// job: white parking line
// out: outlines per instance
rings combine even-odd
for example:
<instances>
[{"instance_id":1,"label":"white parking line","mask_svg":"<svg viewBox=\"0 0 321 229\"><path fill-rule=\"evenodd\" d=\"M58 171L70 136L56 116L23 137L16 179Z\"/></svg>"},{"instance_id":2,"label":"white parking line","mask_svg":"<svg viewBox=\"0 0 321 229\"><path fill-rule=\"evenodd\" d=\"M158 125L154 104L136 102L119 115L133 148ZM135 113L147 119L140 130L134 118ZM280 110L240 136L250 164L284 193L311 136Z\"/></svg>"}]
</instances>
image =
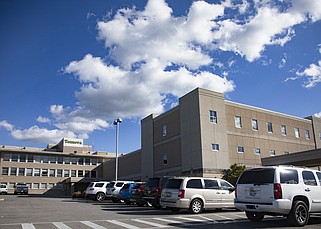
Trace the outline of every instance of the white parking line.
<instances>
[{"instance_id":1,"label":"white parking line","mask_svg":"<svg viewBox=\"0 0 321 229\"><path fill-rule=\"evenodd\" d=\"M97 224L93 223L89 221L80 221L80 223L85 224L85 225L95 229L106 229L106 228Z\"/></svg>"},{"instance_id":2,"label":"white parking line","mask_svg":"<svg viewBox=\"0 0 321 229\"><path fill-rule=\"evenodd\" d=\"M168 227L167 225L157 224L159 223L150 222L139 219L133 219L133 221L149 225L159 228L166 228Z\"/></svg>"},{"instance_id":3,"label":"white parking line","mask_svg":"<svg viewBox=\"0 0 321 229\"><path fill-rule=\"evenodd\" d=\"M62 229L72 229L72 228L61 222L53 222L52 224L56 226L57 228Z\"/></svg>"},{"instance_id":4,"label":"white parking line","mask_svg":"<svg viewBox=\"0 0 321 229\"><path fill-rule=\"evenodd\" d=\"M106 220L106 221L117 225L120 226L130 229L140 229L142 228L138 227L128 224L118 221L114 220Z\"/></svg>"},{"instance_id":5,"label":"white parking line","mask_svg":"<svg viewBox=\"0 0 321 229\"><path fill-rule=\"evenodd\" d=\"M218 214L215 216L225 219L230 220L234 220L234 219L224 216Z\"/></svg>"},{"instance_id":6,"label":"white parking line","mask_svg":"<svg viewBox=\"0 0 321 229\"><path fill-rule=\"evenodd\" d=\"M178 224L182 225L183 226L189 226L192 224L179 221L173 220L172 220L164 218L153 218L153 219L169 223Z\"/></svg>"},{"instance_id":7,"label":"white parking line","mask_svg":"<svg viewBox=\"0 0 321 229\"><path fill-rule=\"evenodd\" d=\"M178 219L185 220L195 222L205 223L207 221L205 221L201 219L186 217L174 217Z\"/></svg>"},{"instance_id":8,"label":"white parking line","mask_svg":"<svg viewBox=\"0 0 321 229\"><path fill-rule=\"evenodd\" d=\"M33 224L29 223L24 223L20 225L23 227L21 228L26 229L36 229Z\"/></svg>"}]
</instances>

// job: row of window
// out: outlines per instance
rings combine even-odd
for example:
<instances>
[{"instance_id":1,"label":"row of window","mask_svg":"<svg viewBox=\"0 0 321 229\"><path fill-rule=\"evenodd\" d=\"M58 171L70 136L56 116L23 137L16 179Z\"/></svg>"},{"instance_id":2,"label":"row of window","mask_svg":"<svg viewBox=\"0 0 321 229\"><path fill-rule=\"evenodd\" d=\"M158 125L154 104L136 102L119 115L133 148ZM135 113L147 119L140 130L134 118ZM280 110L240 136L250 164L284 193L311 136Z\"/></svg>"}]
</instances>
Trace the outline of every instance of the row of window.
<instances>
[{"instance_id":1,"label":"row of window","mask_svg":"<svg viewBox=\"0 0 321 229\"><path fill-rule=\"evenodd\" d=\"M209 110L209 121L212 123L216 124L218 120L217 119L217 112L212 110ZM242 120L241 116L234 116L235 127L238 128L242 128ZM258 131L259 129L258 120L256 119L251 119L251 124L253 132L254 131ZM273 126L272 122L267 122L266 126L267 128L267 132L269 133L273 133ZM282 125L280 126L281 130L281 134L284 136L288 135L287 134L287 129L285 125ZM300 129L298 128L294 128L294 133L296 138L300 138ZM309 130L305 130L305 138L308 140L310 140L310 134ZM321 139L321 133L319 133L320 141Z\"/></svg>"},{"instance_id":2,"label":"row of window","mask_svg":"<svg viewBox=\"0 0 321 229\"><path fill-rule=\"evenodd\" d=\"M53 156L44 156L29 154L8 153L4 153L3 159L4 161L17 162L23 162L40 163L61 164L83 165L98 165L98 160L94 158L83 158L73 157Z\"/></svg>"},{"instance_id":3,"label":"row of window","mask_svg":"<svg viewBox=\"0 0 321 229\"><path fill-rule=\"evenodd\" d=\"M63 189L63 184L61 183L26 183L29 189L54 189L59 190ZM11 183L8 183L2 182L0 183L5 185L10 189L14 189L16 183L9 182Z\"/></svg>"},{"instance_id":4,"label":"row of window","mask_svg":"<svg viewBox=\"0 0 321 229\"><path fill-rule=\"evenodd\" d=\"M6 167L2 167L2 175L5 176L21 176L50 177L87 177L96 178L97 176L97 171L95 170L74 170L58 169L54 169L26 168Z\"/></svg>"},{"instance_id":5,"label":"row of window","mask_svg":"<svg viewBox=\"0 0 321 229\"><path fill-rule=\"evenodd\" d=\"M241 154L245 152L245 150L243 146L237 146L236 148L236 152ZM219 144L212 144L212 151L219 151ZM254 152L255 155L261 155L261 149L259 148L254 148L253 152ZM275 150L269 150L270 156L275 156L276 154ZM289 154L289 152L288 151L284 151L284 154Z\"/></svg>"}]
</instances>

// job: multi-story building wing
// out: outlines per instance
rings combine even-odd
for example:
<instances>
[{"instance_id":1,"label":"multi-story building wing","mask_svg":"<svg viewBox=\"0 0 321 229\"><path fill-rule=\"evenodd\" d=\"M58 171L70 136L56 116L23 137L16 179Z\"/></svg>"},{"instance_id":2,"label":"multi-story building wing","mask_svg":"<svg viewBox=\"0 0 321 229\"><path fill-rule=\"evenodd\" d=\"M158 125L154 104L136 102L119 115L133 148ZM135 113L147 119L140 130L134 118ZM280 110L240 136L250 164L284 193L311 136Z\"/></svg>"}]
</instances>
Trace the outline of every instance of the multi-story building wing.
<instances>
[{"instance_id":1,"label":"multi-story building wing","mask_svg":"<svg viewBox=\"0 0 321 229\"><path fill-rule=\"evenodd\" d=\"M141 163L142 167L142 179L153 176L170 175L184 175L221 176L222 169L227 169L232 164L236 163L245 165L249 167L261 165L261 158L287 154L320 148L321 144L321 119L315 117L301 118L229 101L224 100L224 94L198 88L178 99L180 100L178 106L158 116L152 114L141 121L142 133Z\"/></svg>"},{"instance_id":2,"label":"multi-story building wing","mask_svg":"<svg viewBox=\"0 0 321 229\"><path fill-rule=\"evenodd\" d=\"M49 194L70 195L73 191L84 190L88 183L92 181L102 180L106 175L104 169L103 163L115 157L115 153L91 152L91 146L84 146L81 139L69 139L65 138L56 145L49 145L46 149L27 147L6 146L4 145L0 147L0 166L1 170L0 183L8 185L9 192L13 192L14 186L18 183L26 183L29 187L29 193L34 194Z\"/></svg>"}]
</instances>

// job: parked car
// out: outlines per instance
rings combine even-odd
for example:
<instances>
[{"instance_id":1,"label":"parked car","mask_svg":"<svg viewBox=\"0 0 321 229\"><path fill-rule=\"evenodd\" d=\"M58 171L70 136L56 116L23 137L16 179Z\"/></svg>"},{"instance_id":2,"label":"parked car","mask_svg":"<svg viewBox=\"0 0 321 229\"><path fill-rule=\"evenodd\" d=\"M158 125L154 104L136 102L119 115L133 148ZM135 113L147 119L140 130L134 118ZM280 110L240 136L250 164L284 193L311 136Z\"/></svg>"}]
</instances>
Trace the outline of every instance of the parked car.
<instances>
[{"instance_id":1,"label":"parked car","mask_svg":"<svg viewBox=\"0 0 321 229\"><path fill-rule=\"evenodd\" d=\"M14 194L28 194L28 190L29 190L27 185L24 183L17 183L14 187Z\"/></svg>"},{"instance_id":2,"label":"parked car","mask_svg":"<svg viewBox=\"0 0 321 229\"><path fill-rule=\"evenodd\" d=\"M135 185L134 181L133 183L128 183L124 184L122 188L120 189L119 194L119 199L123 201L127 204L131 204L133 202L130 200L132 196L132 190Z\"/></svg>"},{"instance_id":3,"label":"parked car","mask_svg":"<svg viewBox=\"0 0 321 229\"><path fill-rule=\"evenodd\" d=\"M109 183L110 182L104 181L100 181L98 182L91 182L87 188L85 192L85 196L86 198L90 198L94 200L101 201L105 200L106 194L106 188Z\"/></svg>"},{"instance_id":4,"label":"parked car","mask_svg":"<svg viewBox=\"0 0 321 229\"><path fill-rule=\"evenodd\" d=\"M310 213L321 212L321 172L319 171L306 168L301 168L290 166L273 166L271 167L264 167L248 169L243 172L239 178L236 185L236 190L235 206L239 209L245 211L247 218L253 221L261 221L265 215L285 215L290 223L295 226L303 226L308 223Z\"/></svg>"},{"instance_id":5,"label":"parked car","mask_svg":"<svg viewBox=\"0 0 321 229\"><path fill-rule=\"evenodd\" d=\"M7 185L5 184L0 184L0 194L7 194L8 190L7 189Z\"/></svg>"},{"instance_id":6,"label":"parked car","mask_svg":"<svg viewBox=\"0 0 321 229\"><path fill-rule=\"evenodd\" d=\"M116 203L120 201L119 193L120 189L125 185L123 184L134 182L132 181L113 181L109 183L106 188L106 197L107 199L111 199L114 203Z\"/></svg>"},{"instance_id":7,"label":"parked car","mask_svg":"<svg viewBox=\"0 0 321 229\"><path fill-rule=\"evenodd\" d=\"M169 176L165 176L163 177L159 177L149 178L146 183L144 189L143 197L142 197L145 201L149 203L155 208L160 208L162 207L160 203L161 193L162 190L170 177Z\"/></svg>"},{"instance_id":8,"label":"parked car","mask_svg":"<svg viewBox=\"0 0 321 229\"><path fill-rule=\"evenodd\" d=\"M137 182L133 188L132 189L132 194L130 200L132 202L136 203L136 205L141 206L141 207L145 205L150 206L152 205L144 199L142 198L143 196L145 186L145 182Z\"/></svg>"},{"instance_id":9,"label":"parked car","mask_svg":"<svg viewBox=\"0 0 321 229\"><path fill-rule=\"evenodd\" d=\"M169 179L165 187L162 191L160 205L167 207L174 211L177 211L181 209L189 209L191 212L196 214L201 212L205 209L225 208L229 208L234 207L234 186L225 180L213 178L191 177L178 177Z\"/></svg>"}]
</instances>

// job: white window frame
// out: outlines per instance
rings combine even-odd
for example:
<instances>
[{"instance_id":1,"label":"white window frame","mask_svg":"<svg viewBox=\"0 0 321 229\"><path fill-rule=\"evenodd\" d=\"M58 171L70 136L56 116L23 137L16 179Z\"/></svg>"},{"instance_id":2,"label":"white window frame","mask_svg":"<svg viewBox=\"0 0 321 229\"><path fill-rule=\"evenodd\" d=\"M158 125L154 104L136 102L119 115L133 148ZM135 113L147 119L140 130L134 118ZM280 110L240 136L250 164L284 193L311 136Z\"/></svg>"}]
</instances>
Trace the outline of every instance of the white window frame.
<instances>
[{"instance_id":1,"label":"white window frame","mask_svg":"<svg viewBox=\"0 0 321 229\"><path fill-rule=\"evenodd\" d=\"M213 143L211 146L212 151L219 151L219 144Z\"/></svg>"},{"instance_id":2,"label":"white window frame","mask_svg":"<svg viewBox=\"0 0 321 229\"><path fill-rule=\"evenodd\" d=\"M285 125L281 125L281 133L284 137L285 136L287 135L286 126Z\"/></svg>"},{"instance_id":3,"label":"white window frame","mask_svg":"<svg viewBox=\"0 0 321 229\"><path fill-rule=\"evenodd\" d=\"M258 131L258 120L256 119L252 119L251 122L253 132L254 131Z\"/></svg>"},{"instance_id":4,"label":"white window frame","mask_svg":"<svg viewBox=\"0 0 321 229\"><path fill-rule=\"evenodd\" d=\"M272 122L267 122L267 132L269 133L273 133L273 126Z\"/></svg>"},{"instance_id":5,"label":"white window frame","mask_svg":"<svg viewBox=\"0 0 321 229\"><path fill-rule=\"evenodd\" d=\"M275 150L270 150L270 156L276 156L276 154Z\"/></svg>"},{"instance_id":6,"label":"white window frame","mask_svg":"<svg viewBox=\"0 0 321 229\"><path fill-rule=\"evenodd\" d=\"M238 128L242 128L242 120L241 116L236 116L234 117L235 123L235 127Z\"/></svg>"},{"instance_id":7,"label":"white window frame","mask_svg":"<svg viewBox=\"0 0 321 229\"><path fill-rule=\"evenodd\" d=\"M310 134L309 130L305 130L305 136L307 140L308 140L312 139L310 138Z\"/></svg>"},{"instance_id":8,"label":"white window frame","mask_svg":"<svg viewBox=\"0 0 321 229\"><path fill-rule=\"evenodd\" d=\"M254 154L257 155L261 155L261 151L260 148L254 148Z\"/></svg>"},{"instance_id":9,"label":"white window frame","mask_svg":"<svg viewBox=\"0 0 321 229\"><path fill-rule=\"evenodd\" d=\"M243 146L237 146L237 153L242 154L243 154L245 150Z\"/></svg>"},{"instance_id":10,"label":"white window frame","mask_svg":"<svg viewBox=\"0 0 321 229\"><path fill-rule=\"evenodd\" d=\"M299 128L294 128L295 137L298 138L300 138L300 132Z\"/></svg>"},{"instance_id":11,"label":"white window frame","mask_svg":"<svg viewBox=\"0 0 321 229\"><path fill-rule=\"evenodd\" d=\"M209 110L209 117L210 123L218 124L217 123L217 111L211 110Z\"/></svg>"}]
</instances>

